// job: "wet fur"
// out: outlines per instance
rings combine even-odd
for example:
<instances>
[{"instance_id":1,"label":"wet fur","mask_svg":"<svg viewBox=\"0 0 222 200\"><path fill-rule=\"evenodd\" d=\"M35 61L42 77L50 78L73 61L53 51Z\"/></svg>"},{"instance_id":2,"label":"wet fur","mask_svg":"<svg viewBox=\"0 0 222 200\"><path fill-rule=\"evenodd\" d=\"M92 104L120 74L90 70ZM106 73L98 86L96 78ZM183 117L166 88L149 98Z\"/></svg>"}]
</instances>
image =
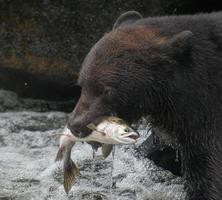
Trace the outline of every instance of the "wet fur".
<instances>
[{"instance_id":1,"label":"wet fur","mask_svg":"<svg viewBox=\"0 0 222 200\"><path fill-rule=\"evenodd\" d=\"M182 155L183 166L187 182L188 200L220 200L222 196L222 139L221 135L222 129L222 12L209 14L203 14L191 16L177 16L150 18L138 20L126 26L121 26L107 34L94 46L85 59L80 75L79 83L82 87L82 95L79 102L69 120L70 127L74 132L84 127L86 123L93 121L99 116L114 113L129 122L137 121L143 116L149 116L153 127L160 127L168 133L179 144Z\"/></svg>"}]
</instances>

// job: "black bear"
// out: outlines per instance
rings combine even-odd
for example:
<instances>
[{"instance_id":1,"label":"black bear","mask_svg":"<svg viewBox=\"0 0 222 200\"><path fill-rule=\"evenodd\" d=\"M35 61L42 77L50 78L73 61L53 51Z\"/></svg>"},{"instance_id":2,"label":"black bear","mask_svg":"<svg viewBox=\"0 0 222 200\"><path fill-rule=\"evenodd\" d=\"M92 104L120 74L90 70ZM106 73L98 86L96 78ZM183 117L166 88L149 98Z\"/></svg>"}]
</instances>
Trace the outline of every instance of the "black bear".
<instances>
[{"instance_id":1,"label":"black bear","mask_svg":"<svg viewBox=\"0 0 222 200\"><path fill-rule=\"evenodd\" d=\"M188 200L222 200L222 194L222 68L222 12L207 14L177 16L155 17L143 19L141 15L134 11L129 11L119 17L111 32L104 35L93 47L83 62L78 81L82 89L81 97L67 123L73 134L83 137L90 133L85 126L92 122L96 122L101 116L116 115L131 123L137 121L143 116L148 116L152 127L162 130L179 146L181 153L182 165L187 182Z\"/></svg>"}]
</instances>

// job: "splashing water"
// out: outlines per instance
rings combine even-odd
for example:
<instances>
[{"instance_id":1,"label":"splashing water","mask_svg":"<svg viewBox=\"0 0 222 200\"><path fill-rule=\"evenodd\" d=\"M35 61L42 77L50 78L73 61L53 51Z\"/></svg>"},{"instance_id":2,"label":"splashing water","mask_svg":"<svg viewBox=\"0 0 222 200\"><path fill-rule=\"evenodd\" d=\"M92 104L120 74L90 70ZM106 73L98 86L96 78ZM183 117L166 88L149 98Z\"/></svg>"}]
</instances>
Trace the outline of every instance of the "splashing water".
<instances>
[{"instance_id":1,"label":"splashing water","mask_svg":"<svg viewBox=\"0 0 222 200\"><path fill-rule=\"evenodd\" d=\"M122 146L116 144L115 151L115 156L110 156L103 161L99 156L95 156L94 170L92 170L91 146L85 143L77 143L72 150L72 158L79 168L81 175L76 177L76 181L71 190L68 197L64 191L63 184L62 163L54 163L55 156L58 149L59 138L49 136L61 132L66 120L66 114L58 112L41 113L29 112L9 112L7 113L0 113L0 198L18 200L53 200L57 199L62 200L85 200L92 199L92 192L94 199L101 200L113 199L118 200L170 200L175 199L180 200L184 200L185 196L184 187L184 179L176 177L169 172L157 167L150 160L137 157L134 150L148 137L146 126L140 126L139 130L141 137L136 145ZM101 155L100 149L97 155ZM90 182L93 178L93 183ZM113 163L113 167L110 167Z\"/></svg>"},{"instance_id":2,"label":"splashing water","mask_svg":"<svg viewBox=\"0 0 222 200\"><path fill-rule=\"evenodd\" d=\"M94 178L95 165L96 163L95 164L96 160L95 161L96 152L94 148L92 150L92 165L91 169L92 167L91 172L91 200L95 199L94 198L93 192Z\"/></svg>"},{"instance_id":3,"label":"splashing water","mask_svg":"<svg viewBox=\"0 0 222 200\"><path fill-rule=\"evenodd\" d=\"M114 167L114 163L115 159L114 161L115 157L115 145L113 145L111 163L110 179L110 192L109 190L110 200L114 199L113 198L113 175Z\"/></svg>"}]
</instances>

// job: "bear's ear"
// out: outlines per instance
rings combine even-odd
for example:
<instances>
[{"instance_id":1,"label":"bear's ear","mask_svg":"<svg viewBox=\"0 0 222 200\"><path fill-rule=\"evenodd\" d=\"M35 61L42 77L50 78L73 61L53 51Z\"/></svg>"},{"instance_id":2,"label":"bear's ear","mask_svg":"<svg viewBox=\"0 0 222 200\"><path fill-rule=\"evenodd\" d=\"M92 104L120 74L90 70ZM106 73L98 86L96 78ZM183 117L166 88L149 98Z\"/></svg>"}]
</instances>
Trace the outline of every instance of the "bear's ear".
<instances>
[{"instance_id":1,"label":"bear's ear","mask_svg":"<svg viewBox=\"0 0 222 200\"><path fill-rule=\"evenodd\" d=\"M183 31L174 35L166 41L164 45L164 49L169 51L172 52L171 50L176 53L180 53L186 51L191 45L191 41L193 34L191 31L187 30L186 30L184 31Z\"/></svg>"},{"instance_id":2,"label":"bear's ear","mask_svg":"<svg viewBox=\"0 0 222 200\"><path fill-rule=\"evenodd\" d=\"M113 30L119 27L131 24L137 21L138 20L143 18L141 14L139 12L135 11L129 11L127 12L126 12L120 15L113 26Z\"/></svg>"}]
</instances>

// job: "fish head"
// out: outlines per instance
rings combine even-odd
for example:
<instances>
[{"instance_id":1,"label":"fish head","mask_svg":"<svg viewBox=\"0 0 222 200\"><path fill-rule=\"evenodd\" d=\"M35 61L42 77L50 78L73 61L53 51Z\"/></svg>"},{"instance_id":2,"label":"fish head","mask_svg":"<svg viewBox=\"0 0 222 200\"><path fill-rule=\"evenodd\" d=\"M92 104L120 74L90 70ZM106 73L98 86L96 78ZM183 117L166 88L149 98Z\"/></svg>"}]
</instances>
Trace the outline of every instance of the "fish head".
<instances>
[{"instance_id":1,"label":"fish head","mask_svg":"<svg viewBox=\"0 0 222 200\"><path fill-rule=\"evenodd\" d=\"M117 140L116 141L120 142L122 144L132 144L136 143L138 138L139 138L139 134L138 132L134 130L130 127L126 125L120 125L116 128L118 129L113 133L113 138Z\"/></svg>"},{"instance_id":2,"label":"fish head","mask_svg":"<svg viewBox=\"0 0 222 200\"><path fill-rule=\"evenodd\" d=\"M139 137L139 133L132 128L128 125L127 126L126 122L121 119L120 118L111 116L107 118L97 126L97 130L98 130L105 133L99 137L104 140L102 142L102 143L111 144L131 144L136 143L136 142Z\"/></svg>"}]
</instances>

